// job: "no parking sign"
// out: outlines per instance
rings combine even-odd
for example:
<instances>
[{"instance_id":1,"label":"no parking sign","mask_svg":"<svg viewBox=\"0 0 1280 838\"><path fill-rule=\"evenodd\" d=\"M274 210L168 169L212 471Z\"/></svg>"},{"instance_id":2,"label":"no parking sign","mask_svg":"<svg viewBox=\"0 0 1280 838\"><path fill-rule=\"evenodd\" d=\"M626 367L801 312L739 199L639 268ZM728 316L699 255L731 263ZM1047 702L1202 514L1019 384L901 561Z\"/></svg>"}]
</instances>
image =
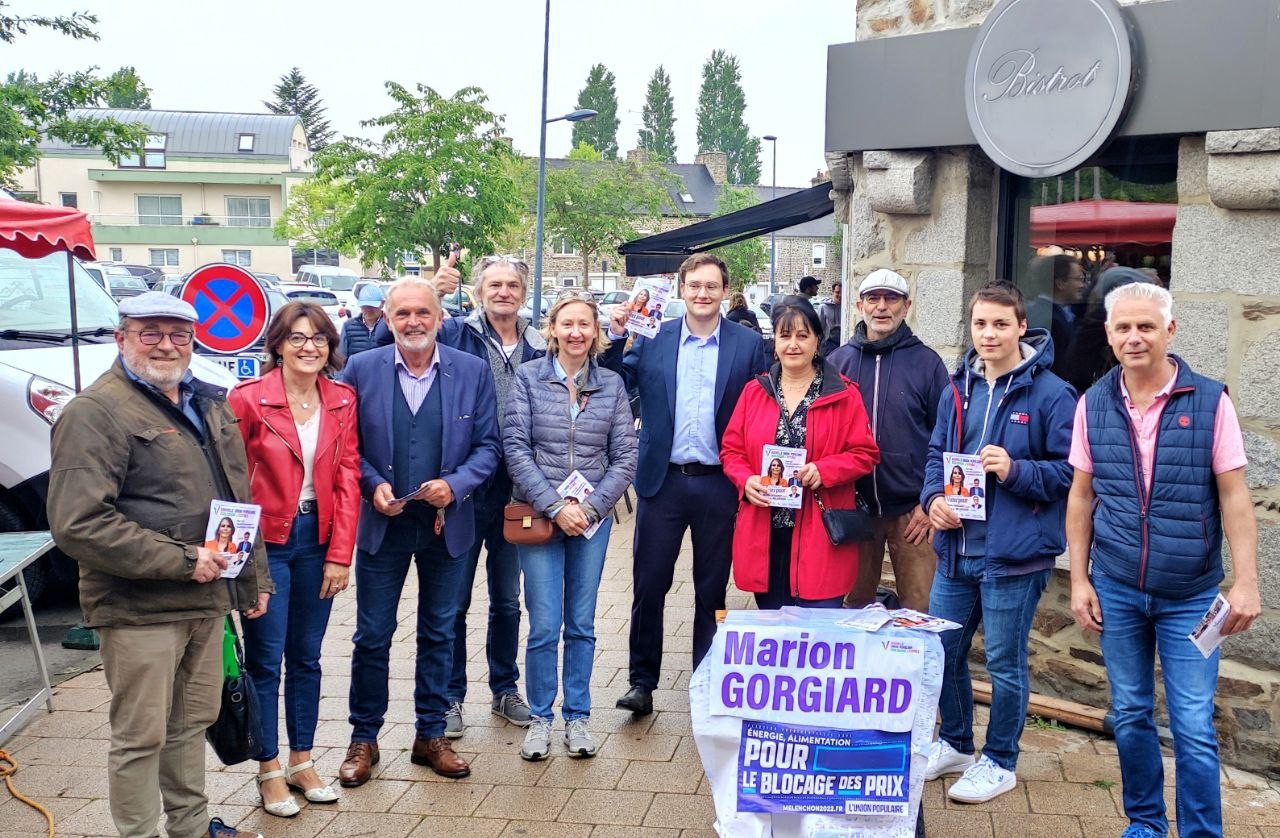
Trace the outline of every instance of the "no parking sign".
<instances>
[{"instance_id":1,"label":"no parking sign","mask_svg":"<svg viewBox=\"0 0 1280 838\"><path fill-rule=\"evenodd\" d=\"M198 319L195 328L195 339L204 348L217 353L237 353L254 346L265 332L269 315L268 301L262 286L250 272L236 265L217 263L203 266L194 271L183 286L179 297L195 307Z\"/></svg>"}]
</instances>

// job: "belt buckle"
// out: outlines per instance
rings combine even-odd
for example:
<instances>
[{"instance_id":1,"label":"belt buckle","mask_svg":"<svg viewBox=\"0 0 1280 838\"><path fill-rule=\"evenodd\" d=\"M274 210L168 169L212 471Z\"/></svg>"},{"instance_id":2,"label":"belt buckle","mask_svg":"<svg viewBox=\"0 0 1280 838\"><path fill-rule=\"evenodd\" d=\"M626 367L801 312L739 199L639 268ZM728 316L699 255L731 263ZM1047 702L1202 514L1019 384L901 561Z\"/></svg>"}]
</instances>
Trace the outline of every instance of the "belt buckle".
<instances>
[{"instance_id":1,"label":"belt buckle","mask_svg":"<svg viewBox=\"0 0 1280 838\"><path fill-rule=\"evenodd\" d=\"M299 502L297 513L303 515L310 514L316 511L316 501L313 499L309 500Z\"/></svg>"}]
</instances>

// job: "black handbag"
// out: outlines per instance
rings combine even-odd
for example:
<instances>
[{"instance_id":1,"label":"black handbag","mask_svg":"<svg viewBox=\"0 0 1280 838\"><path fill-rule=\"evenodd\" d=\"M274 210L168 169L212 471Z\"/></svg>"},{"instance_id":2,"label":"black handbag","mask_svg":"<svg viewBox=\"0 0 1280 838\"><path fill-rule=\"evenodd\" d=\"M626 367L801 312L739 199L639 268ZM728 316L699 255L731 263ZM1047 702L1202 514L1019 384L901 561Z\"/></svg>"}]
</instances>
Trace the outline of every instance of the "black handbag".
<instances>
[{"instance_id":1,"label":"black handbag","mask_svg":"<svg viewBox=\"0 0 1280 838\"><path fill-rule=\"evenodd\" d=\"M820 492L814 491L814 498L821 512L821 518L829 539L835 547L870 540L874 534L873 526L869 510L861 498L857 498L857 509L828 509L823 503Z\"/></svg>"},{"instance_id":2,"label":"black handbag","mask_svg":"<svg viewBox=\"0 0 1280 838\"><path fill-rule=\"evenodd\" d=\"M260 710L257 696L249 677L244 670L244 658L239 636L231 617L227 615L224 639L224 680L218 719L206 730L206 738L220 760L226 765L234 765L257 757L261 752L260 727Z\"/></svg>"}]
</instances>

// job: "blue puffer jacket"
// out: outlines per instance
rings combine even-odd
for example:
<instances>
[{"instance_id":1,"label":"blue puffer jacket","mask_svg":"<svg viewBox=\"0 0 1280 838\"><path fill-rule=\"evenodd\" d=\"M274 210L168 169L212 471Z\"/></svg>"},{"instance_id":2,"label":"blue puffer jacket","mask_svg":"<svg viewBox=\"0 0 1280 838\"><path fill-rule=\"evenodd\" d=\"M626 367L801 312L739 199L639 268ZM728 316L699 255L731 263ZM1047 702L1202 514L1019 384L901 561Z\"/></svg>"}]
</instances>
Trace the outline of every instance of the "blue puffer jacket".
<instances>
[{"instance_id":1,"label":"blue puffer jacket","mask_svg":"<svg viewBox=\"0 0 1280 838\"><path fill-rule=\"evenodd\" d=\"M987 476L986 577L1018 575L1052 567L1056 556L1065 550L1065 507L1074 471L1068 462L1076 399L1073 388L1051 372L1054 348L1047 329L1029 329L1022 341L1024 362L996 381L993 390L1001 394L991 420L990 443L1006 449L1013 463L1004 482ZM930 440L921 505L927 510L934 499L944 494L943 452L959 452L964 412L973 378L982 374L976 351L971 349L939 400L936 425ZM962 528L938 531L933 539L941 573L954 575Z\"/></svg>"},{"instance_id":2,"label":"blue puffer jacket","mask_svg":"<svg viewBox=\"0 0 1280 838\"><path fill-rule=\"evenodd\" d=\"M1089 446L1094 465L1093 486L1097 499L1093 516L1094 538L1090 555L1095 568L1111 578L1155 595L1176 599L1191 597L1221 582L1224 577L1221 554L1223 531L1212 461L1213 440L1217 411L1224 389L1221 383L1194 373L1183 359L1174 358L1178 365L1177 377L1161 417L1156 443L1150 495L1146 488L1134 430L1119 389L1121 369L1115 367L1085 394Z\"/></svg>"}]
</instances>

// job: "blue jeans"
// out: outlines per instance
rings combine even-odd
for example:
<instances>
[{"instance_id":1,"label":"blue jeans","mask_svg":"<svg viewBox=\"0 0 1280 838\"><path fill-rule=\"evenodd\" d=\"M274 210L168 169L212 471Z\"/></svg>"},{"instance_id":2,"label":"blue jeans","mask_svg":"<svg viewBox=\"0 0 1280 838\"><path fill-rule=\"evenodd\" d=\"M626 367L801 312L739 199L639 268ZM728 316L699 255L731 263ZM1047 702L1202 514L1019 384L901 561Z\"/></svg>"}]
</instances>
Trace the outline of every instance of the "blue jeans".
<instances>
[{"instance_id":1,"label":"blue jeans","mask_svg":"<svg viewBox=\"0 0 1280 838\"><path fill-rule=\"evenodd\" d=\"M1217 651L1206 660L1187 637L1218 595L1216 586L1187 599L1175 600L1150 595L1095 571L1092 578L1103 616L1101 647L1110 685L1115 722L1115 738L1120 759L1124 808L1132 823L1146 825L1162 836L1168 831L1163 792L1163 766L1154 716L1154 658L1158 648L1175 751L1177 832L1184 838L1222 835L1219 755L1213 718L1219 663Z\"/></svg>"},{"instance_id":2,"label":"blue jeans","mask_svg":"<svg viewBox=\"0 0 1280 838\"><path fill-rule=\"evenodd\" d=\"M516 662L520 619L520 564L516 547L504 540L502 510L507 498L492 492L476 504L475 515L476 542L466 556L467 563L462 570L461 588L454 633L453 671L448 690L448 697L451 702L463 702L467 689L467 639L466 616L471 603L475 575L481 550L485 548L489 605L486 645L490 689L494 698L516 692L519 673Z\"/></svg>"},{"instance_id":3,"label":"blue jeans","mask_svg":"<svg viewBox=\"0 0 1280 838\"><path fill-rule=\"evenodd\" d=\"M607 516L598 531L589 540L583 537L558 537L544 545L518 547L530 624L526 653L526 679L531 715L546 719L554 718L553 706L558 690L557 664L559 640L563 626L564 657L562 716L566 721L590 717L590 682L595 648L594 619L598 592L613 519Z\"/></svg>"},{"instance_id":4,"label":"blue jeans","mask_svg":"<svg viewBox=\"0 0 1280 838\"><path fill-rule=\"evenodd\" d=\"M262 750L256 759L267 762L278 757L278 711L282 658L285 664L284 688L286 727L290 749L294 751L311 751L318 717L321 679L321 645L327 626L333 600L320 598L327 544L317 544L318 516L313 513L295 517L288 541L282 545L266 544L269 569L276 588L265 614L255 620L242 620L247 671L259 699Z\"/></svg>"},{"instance_id":5,"label":"blue jeans","mask_svg":"<svg viewBox=\"0 0 1280 838\"><path fill-rule=\"evenodd\" d=\"M961 753L973 754L973 700L968 656L978 625L983 625L986 663L992 684L990 719L983 754L1007 771L1015 771L1029 697L1028 640L1034 614L1049 577L1048 569L1027 574L984 578L986 558L958 556L953 577L937 572L932 586L929 613L962 624L962 628L941 633L945 654L944 675L939 704L941 719L940 737Z\"/></svg>"},{"instance_id":6,"label":"blue jeans","mask_svg":"<svg viewBox=\"0 0 1280 838\"><path fill-rule=\"evenodd\" d=\"M357 625L353 640L352 675L349 702L352 742L376 742L388 705L389 652L397 624L397 609L411 559L416 563L419 586L417 609L417 651L414 694L417 738L435 738L444 734L444 715L448 708L446 685L451 674L454 642L453 630L464 557L449 555L443 538L433 533L434 519L424 516L420 522L392 520L379 552L358 551L355 563L357 602Z\"/></svg>"}]
</instances>

